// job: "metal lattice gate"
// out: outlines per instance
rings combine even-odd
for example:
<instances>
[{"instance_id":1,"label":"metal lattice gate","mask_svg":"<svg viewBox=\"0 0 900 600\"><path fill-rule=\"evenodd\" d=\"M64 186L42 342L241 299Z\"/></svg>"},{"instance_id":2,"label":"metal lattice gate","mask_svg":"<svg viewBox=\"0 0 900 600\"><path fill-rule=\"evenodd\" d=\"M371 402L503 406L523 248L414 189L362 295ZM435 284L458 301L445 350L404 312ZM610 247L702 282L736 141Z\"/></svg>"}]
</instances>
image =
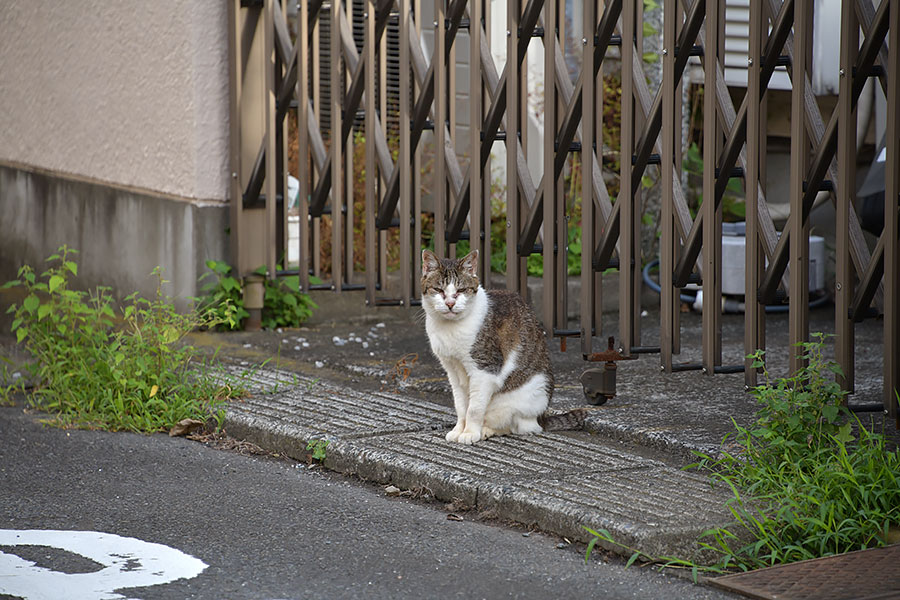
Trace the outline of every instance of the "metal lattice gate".
<instances>
[{"instance_id":1,"label":"metal lattice gate","mask_svg":"<svg viewBox=\"0 0 900 600\"><path fill-rule=\"evenodd\" d=\"M836 107L826 120L812 90L813 0L767 0L749 3L749 45L746 94L737 108L725 82L725 0L663 1L662 83L652 90L642 65L643 2L631 0L582 1L582 47L567 48L566 0L506 1L506 64L498 71L489 43L493 13L487 0L365 0L362 15L348 1L301 0L295 19L275 0L231 0L232 260L247 283L250 309L260 285L252 271L265 264L269 277L298 275L300 289L361 290L368 305L416 305L419 297L420 247L430 243L441 257L455 253L461 243L480 251L479 272L488 284L493 262L505 263L505 286L525 294L528 257L542 256L542 318L548 333L560 338L577 337L587 358L600 331L604 271L618 268L619 342L626 354L658 353L664 371L743 372L748 386L758 377L750 362L722 364L722 198L731 178L743 180L746 214L744 355L765 347L765 305L789 298L790 344L808 340L810 212L818 195L827 194L835 204L835 350L845 389L854 390L854 323L874 313L883 313L884 409L896 419L900 376L900 250L898 246L898 193L900 189L900 61L900 0L842 2L840 36L840 86ZM874 78L887 98L884 229L870 252L856 212L856 106L866 80ZM765 190L767 89L777 67L785 67L790 78L790 215L780 232L771 218ZM660 235L660 332L658 346L641 343L642 181L649 165L658 165L661 184ZM694 215L683 190L682 94L686 70L694 61L703 71L703 199ZM621 81L621 128L617 195L610 194L603 148L604 70L616 70ZM574 155L580 163L580 315L569 319L568 223L573 207L563 186ZM689 284L703 284L702 361L680 364L679 293ZM527 97L540 88L543 114L541 179L535 184L529 164ZM287 198L287 115L296 114L299 192L296 207ZM491 170L499 162L505 169L505 203L492 202ZM538 78L525 66L533 41L542 45L543 61ZM505 142L506 161L491 156L496 141ZM566 58L577 57L581 69L573 80ZM497 236L505 238L503 256L491 255ZM465 116L457 105L464 94L468 102ZM364 29L359 49L353 27ZM465 53L468 69L457 66ZM294 222L299 237L288 235ZM794 356L792 371L803 363Z\"/></svg>"}]
</instances>

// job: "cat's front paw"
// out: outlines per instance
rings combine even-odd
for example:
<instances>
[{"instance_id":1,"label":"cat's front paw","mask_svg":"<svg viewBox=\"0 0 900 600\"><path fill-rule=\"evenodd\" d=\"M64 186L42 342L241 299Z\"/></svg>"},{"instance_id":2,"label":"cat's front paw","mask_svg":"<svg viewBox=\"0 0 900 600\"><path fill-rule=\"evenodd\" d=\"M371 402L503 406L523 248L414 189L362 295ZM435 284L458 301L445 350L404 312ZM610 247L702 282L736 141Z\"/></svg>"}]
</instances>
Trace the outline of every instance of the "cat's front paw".
<instances>
[{"instance_id":1,"label":"cat's front paw","mask_svg":"<svg viewBox=\"0 0 900 600\"><path fill-rule=\"evenodd\" d=\"M457 441L462 444L471 445L481 440L482 436L481 432L463 432L459 434Z\"/></svg>"},{"instance_id":2,"label":"cat's front paw","mask_svg":"<svg viewBox=\"0 0 900 600\"><path fill-rule=\"evenodd\" d=\"M445 439L450 442L454 442L458 441L460 434L464 431L465 427L464 421L458 421L454 428L446 434Z\"/></svg>"}]
</instances>

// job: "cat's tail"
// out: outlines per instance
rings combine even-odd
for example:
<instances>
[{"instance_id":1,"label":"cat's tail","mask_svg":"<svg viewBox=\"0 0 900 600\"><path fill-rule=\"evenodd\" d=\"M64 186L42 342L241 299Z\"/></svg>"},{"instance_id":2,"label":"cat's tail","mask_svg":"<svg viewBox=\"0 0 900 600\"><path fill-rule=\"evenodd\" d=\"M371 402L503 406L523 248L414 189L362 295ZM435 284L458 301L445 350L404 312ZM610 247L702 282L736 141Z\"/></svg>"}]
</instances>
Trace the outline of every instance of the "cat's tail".
<instances>
[{"instance_id":1,"label":"cat's tail","mask_svg":"<svg viewBox=\"0 0 900 600\"><path fill-rule=\"evenodd\" d=\"M584 423L590 409L581 407L583 408L576 408L566 412L552 414L550 413L544 413L537 418L538 423L544 431L580 430L584 428Z\"/></svg>"}]
</instances>

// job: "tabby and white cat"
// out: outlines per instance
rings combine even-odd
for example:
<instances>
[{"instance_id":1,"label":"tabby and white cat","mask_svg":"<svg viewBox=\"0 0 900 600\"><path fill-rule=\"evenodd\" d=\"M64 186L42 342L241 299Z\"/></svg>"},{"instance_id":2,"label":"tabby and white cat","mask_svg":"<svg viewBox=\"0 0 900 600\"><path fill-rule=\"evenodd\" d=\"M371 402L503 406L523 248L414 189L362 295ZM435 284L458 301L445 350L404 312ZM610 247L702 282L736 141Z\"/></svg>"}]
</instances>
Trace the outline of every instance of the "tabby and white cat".
<instances>
[{"instance_id":1,"label":"tabby and white cat","mask_svg":"<svg viewBox=\"0 0 900 600\"><path fill-rule=\"evenodd\" d=\"M457 419L456 425L446 436L447 441L471 444L495 435L539 433L556 418L545 415L553 391L554 379L542 328L532 310L516 293L503 290L483 290L477 276L477 250L460 259L439 259L431 251L423 250L422 303L426 317L426 330L432 350L446 371L452 390ZM571 416L583 422L583 416L575 414Z\"/></svg>"}]
</instances>

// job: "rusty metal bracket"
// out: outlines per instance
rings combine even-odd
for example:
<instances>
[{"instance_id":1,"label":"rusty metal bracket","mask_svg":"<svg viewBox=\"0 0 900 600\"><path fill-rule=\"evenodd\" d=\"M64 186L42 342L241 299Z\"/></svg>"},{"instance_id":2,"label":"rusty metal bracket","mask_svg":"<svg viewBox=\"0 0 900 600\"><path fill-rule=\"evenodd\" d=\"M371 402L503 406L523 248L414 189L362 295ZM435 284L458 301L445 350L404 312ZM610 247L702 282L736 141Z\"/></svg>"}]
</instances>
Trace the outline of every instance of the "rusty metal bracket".
<instances>
[{"instance_id":1,"label":"rusty metal bracket","mask_svg":"<svg viewBox=\"0 0 900 600\"><path fill-rule=\"evenodd\" d=\"M595 405L603 405L616 394L616 378L617 362L624 360L636 360L638 356L627 356L614 349L614 336L609 336L608 341L608 351L586 355L584 359L591 362L604 362L603 367L585 370L580 378L585 396L589 403Z\"/></svg>"}]
</instances>

